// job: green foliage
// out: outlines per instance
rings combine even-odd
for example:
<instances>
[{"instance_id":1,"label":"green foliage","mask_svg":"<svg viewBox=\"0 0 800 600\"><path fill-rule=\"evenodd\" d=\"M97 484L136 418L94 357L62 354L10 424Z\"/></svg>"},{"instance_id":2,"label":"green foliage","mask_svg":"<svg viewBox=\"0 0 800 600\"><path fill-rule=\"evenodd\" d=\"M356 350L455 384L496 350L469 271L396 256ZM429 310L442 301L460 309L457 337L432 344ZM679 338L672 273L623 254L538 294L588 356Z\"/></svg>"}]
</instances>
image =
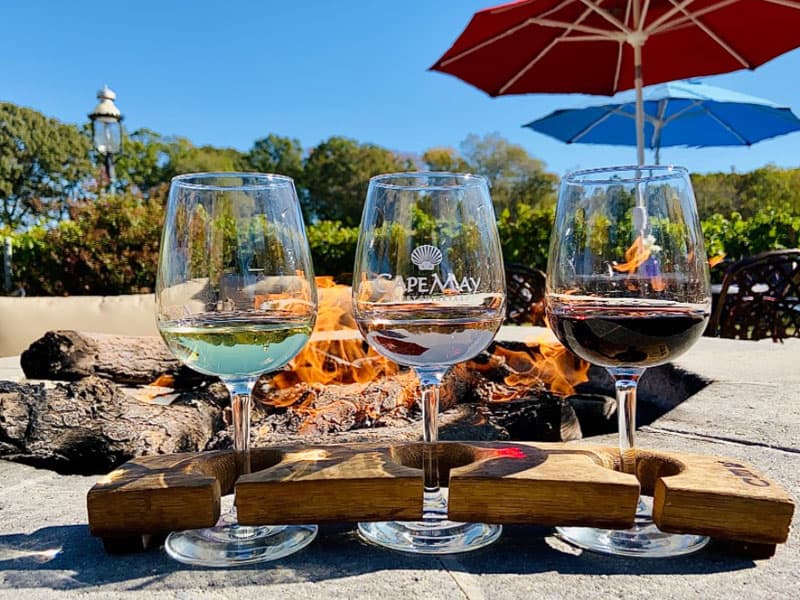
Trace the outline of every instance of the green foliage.
<instances>
[{"instance_id":1,"label":"green foliage","mask_svg":"<svg viewBox=\"0 0 800 600\"><path fill-rule=\"evenodd\" d=\"M247 170L283 173L294 178L309 227L308 232L316 273L334 275L352 271L361 212L369 178L380 173L414 170L418 163L427 169L478 173L489 178L505 261L545 268L558 182L556 175L546 172L543 163L496 134L468 136L457 150L434 146L415 159L378 146L332 136L305 154L298 140L270 134L255 141L250 151L194 145L185 138L169 138L144 128L125 136L122 154L116 158L116 195L97 194L98 157L92 154L87 130L51 119L31 109L0 102L0 234L13 238L15 277L32 294L117 294L148 290L153 288L165 197L171 176L191 172ZM692 176L708 254L714 256L725 254L728 262L766 250L800 246L800 169L781 169L769 166L746 173L716 173ZM436 225L425 211L414 215L414 227L417 232L433 231ZM388 243L405 244L408 236L398 228L383 233ZM668 213L653 216L664 230L669 230L671 219ZM599 237L583 241L597 246L618 241ZM272 244L279 232L263 232L264 243Z\"/></svg>"},{"instance_id":2,"label":"green foliage","mask_svg":"<svg viewBox=\"0 0 800 600\"><path fill-rule=\"evenodd\" d=\"M92 172L89 157L90 141L76 126L61 123L34 110L0 102L0 224L15 229L38 218L57 219L64 214L81 181L89 177Z\"/></svg>"},{"instance_id":3,"label":"green foliage","mask_svg":"<svg viewBox=\"0 0 800 600\"><path fill-rule=\"evenodd\" d=\"M728 215L737 212L746 219L753 217L758 211L764 208L784 209L800 215L800 169L781 169L771 166L767 166L748 173L717 173L691 176L701 220L717 214Z\"/></svg>"},{"instance_id":4,"label":"green foliage","mask_svg":"<svg viewBox=\"0 0 800 600\"><path fill-rule=\"evenodd\" d=\"M358 227L346 227L336 221L321 221L307 226L307 236L309 241L315 273L319 275L338 275L352 272L355 258L355 252L358 236Z\"/></svg>"},{"instance_id":5,"label":"green foliage","mask_svg":"<svg viewBox=\"0 0 800 600\"><path fill-rule=\"evenodd\" d=\"M13 237L14 265L14 279L24 287L29 295L62 295L138 293L150 291L154 285L160 235L163 219L163 198L144 199L130 194L101 195L96 201L82 203L72 208L72 219L63 221L51 228L36 226Z\"/></svg>"},{"instance_id":6,"label":"green foliage","mask_svg":"<svg viewBox=\"0 0 800 600\"><path fill-rule=\"evenodd\" d=\"M350 227L359 225L369 179L376 174L406 171L413 168L413 163L396 155L388 150L372 144L360 144L354 140L341 137L332 137L313 148L305 162L304 169L305 193L301 198L306 219L312 222L320 220L340 221L346 226Z\"/></svg>"},{"instance_id":7,"label":"green foliage","mask_svg":"<svg viewBox=\"0 0 800 600\"><path fill-rule=\"evenodd\" d=\"M293 178L297 187L301 187L303 178L303 150L299 140L279 136L271 133L267 137L257 140L246 156L246 162L249 169L257 172L281 174Z\"/></svg>"},{"instance_id":8,"label":"green foliage","mask_svg":"<svg viewBox=\"0 0 800 600\"><path fill-rule=\"evenodd\" d=\"M706 251L709 257L724 255L729 263L747 256L770 250L798 247L800 228L800 214L786 207L780 208L765 207L756 211L748 220L736 211L727 216L716 214L701 222L706 246Z\"/></svg>"},{"instance_id":9,"label":"green foliage","mask_svg":"<svg viewBox=\"0 0 800 600\"><path fill-rule=\"evenodd\" d=\"M124 134L123 143L123 152L116 158L115 165L116 174L119 180L117 187L123 189L134 188L145 195L155 188L169 180L169 156L167 150L170 143L154 131L146 129L141 129L129 134Z\"/></svg>"},{"instance_id":10,"label":"green foliage","mask_svg":"<svg viewBox=\"0 0 800 600\"><path fill-rule=\"evenodd\" d=\"M0 233L13 237L15 277L32 295L95 294L117 294L147 291L154 286L158 247L163 216L163 197L144 199L129 194L101 197L96 204L88 203L73 210L73 220L65 221L50 229L40 226L16 234L7 228ZM767 250L799 246L800 215L787 209L763 209L747 220L737 212L729 216L715 215L702 222L708 256L726 254L729 261ZM554 207L519 205L515 217L507 210L499 215L498 226L505 261L546 269ZM320 221L306 227L315 270L318 275L337 275L352 272L359 227L347 227L335 221ZM402 244L409 236L399 226L376 237L386 238L389 243ZM425 230L434 227L426 215L420 214L414 225ZM196 249L201 255L206 252L204 243ZM592 243L601 244L607 242L598 238ZM668 218L660 226L669 228ZM715 282L722 274L716 273Z\"/></svg>"},{"instance_id":11,"label":"green foliage","mask_svg":"<svg viewBox=\"0 0 800 600\"><path fill-rule=\"evenodd\" d=\"M512 215L510 210L506 209L500 215L498 219L498 226L504 260L510 263L516 263L539 268L543 270L546 268L550 237L555 211L554 206L533 206L521 204L516 207L516 214Z\"/></svg>"},{"instance_id":12,"label":"green foliage","mask_svg":"<svg viewBox=\"0 0 800 600\"><path fill-rule=\"evenodd\" d=\"M243 153L231 148L218 148L211 146L195 146L188 140L184 138L177 138L166 145L165 150L168 161L164 173L167 180L173 176L187 173L210 172L226 172L244 170L247 165L246 157Z\"/></svg>"},{"instance_id":13,"label":"green foliage","mask_svg":"<svg viewBox=\"0 0 800 600\"><path fill-rule=\"evenodd\" d=\"M474 134L469 135L461 145L466 162L472 172L483 175L489 179L493 203L498 214L508 210L512 216L516 215L519 206L555 206L558 181L557 176L544 170L544 163L530 156L522 146L511 143L495 133L480 137Z\"/></svg>"},{"instance_id":14,"label":"green foliage","mask_svg":"<svg viewBox=\"0 0 800 600\"><path fill-rule=\"evenodd\" d=\"M443 147L435 147L425 151L421 157L423 162L428 170L433 171L466 172L472 171L472 169L465 159L459 156L453 148Z\"/></svg>"}]
</instances>

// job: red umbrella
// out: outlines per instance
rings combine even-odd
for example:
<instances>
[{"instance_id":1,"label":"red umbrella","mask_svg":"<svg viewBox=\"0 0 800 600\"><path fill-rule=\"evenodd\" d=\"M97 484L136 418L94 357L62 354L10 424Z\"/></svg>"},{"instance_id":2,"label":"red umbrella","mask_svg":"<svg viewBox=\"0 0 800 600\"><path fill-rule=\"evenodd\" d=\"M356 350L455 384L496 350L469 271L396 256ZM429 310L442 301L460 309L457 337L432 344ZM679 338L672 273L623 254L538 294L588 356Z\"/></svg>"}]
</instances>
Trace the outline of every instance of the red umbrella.
<instances>
[{"instance_id":1,"label":"red umbrella","mask_svg":"<svg viewBox=\"0 0 800 600\"><path fill-rule=\"evenodd\" d=\"M636 89L637 156L640 165L644 160L642 86L691 77L728 72L744 68L753 69L773 58L800 45L800 0L520 0L477 12L454 44L431 69L452 74L494 96L535 92L609 94L632 88Z\"/></svg>"}]
</instances>

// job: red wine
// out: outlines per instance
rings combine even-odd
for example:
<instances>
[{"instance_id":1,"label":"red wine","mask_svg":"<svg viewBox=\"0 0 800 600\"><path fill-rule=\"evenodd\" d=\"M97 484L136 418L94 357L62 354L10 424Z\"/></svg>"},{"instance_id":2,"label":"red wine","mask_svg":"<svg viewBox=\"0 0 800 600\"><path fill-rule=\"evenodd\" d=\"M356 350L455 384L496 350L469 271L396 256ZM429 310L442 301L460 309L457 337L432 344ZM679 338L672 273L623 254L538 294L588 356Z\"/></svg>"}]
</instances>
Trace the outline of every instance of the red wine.
<instances>
[{"instance_id":1,"label":"red wine","mask_svg":"<svg viewBox=\"0 0 800 600\"><path fill-rule=\"evenodd\" d=\"M570 300L563 296L556 300L549 299L547 313L550 326L559 340L576 355L593 364L608 367L647 367L662 364L680 355L690 348L703 333L708 317L708 309L704 305L673 303L664 303L593 299L585 298Z\"/></svg>"}]
</instances>

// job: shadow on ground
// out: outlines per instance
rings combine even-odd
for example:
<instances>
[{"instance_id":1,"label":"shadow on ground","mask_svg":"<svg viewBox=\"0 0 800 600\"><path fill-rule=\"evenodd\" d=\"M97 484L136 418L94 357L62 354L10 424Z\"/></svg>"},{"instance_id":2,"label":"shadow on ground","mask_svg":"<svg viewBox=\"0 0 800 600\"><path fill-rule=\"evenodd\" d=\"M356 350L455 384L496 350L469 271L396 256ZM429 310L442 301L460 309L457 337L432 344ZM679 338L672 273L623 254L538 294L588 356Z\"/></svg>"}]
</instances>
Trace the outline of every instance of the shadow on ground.
<instances>
[{"instance_id":1,"label":"shadow on ground","mask_svg":"<svg viewBox=\"0 0 800 600\"><path fill-rule=\"evenodd\" d=\"M356 536L353 525L324 526L313 544L299 553L273 563L223 570L184 566L169 559L160 548L143 553L113 556L106 554L100 541L91 537L85 524L42 528L30 534L12 534L0 536L0 568L3 572L0 589L28 589L76 590L92 587L108 590L165 590L232 587L238 585L313 582L347 578L379 571L412 570L446 570L476 574L509 574L522 575L549 572L584 575L693 575L728 572L754 568L754 561L707 548L691 556L668 559L635 559L577 552L552 537L552 529L524 526L508 526L499 541L490 547L475 552L444 558L405 555L367 545Z\"/></svg>"}]
</instances>

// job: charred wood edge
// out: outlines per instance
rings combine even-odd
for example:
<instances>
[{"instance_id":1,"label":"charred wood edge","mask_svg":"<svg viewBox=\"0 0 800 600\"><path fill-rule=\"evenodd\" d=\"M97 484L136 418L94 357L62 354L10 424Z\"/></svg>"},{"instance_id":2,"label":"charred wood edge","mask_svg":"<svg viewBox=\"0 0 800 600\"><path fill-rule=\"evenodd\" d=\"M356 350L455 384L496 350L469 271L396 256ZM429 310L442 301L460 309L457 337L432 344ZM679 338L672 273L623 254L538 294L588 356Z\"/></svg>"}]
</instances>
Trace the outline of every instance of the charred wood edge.
<instances>
[{"instance_id":1,"label":"charred wood edge","mask_svg":"<svg viewBox=\"0 0 800 600\"><path fill-rule=\"evenodd\" d=\"M795 505L788 493L747 464L719 457L638 449L637 476L643 491L654 495L654 519L665 531L706 534L714 537L719 549L756 558L773 556L776 544L786 542ZM222 451L145 457L131 461L105 477L89 491L87 502L91 534L102 538L108 552L127 552L145 549L171 529L212 526L219 516L219 499L221 494L231 491L236 481L234 451ZM480 475L491 480L532 469L530 460L519 461L520 457L480 459L480 450L517 448L539 464L560 454L585 454L600 468L621 471L619 452L614 448L584 444L532 443L445 443L437 444L444 457L443 469L474 466L491 461L494 472ZM280 467L295 475L290 463L283 464L290 453L313 458L295 461L299 473L314 466L316 452L336 448L344 463L354 455L377 451L402 470L415 469L420 463L421 443L388 446L373 443L309 447L305 446L255 449L252 453L253 472L244 478L269 479L269 468ZM317 479L312 484L324 489L337 479ZM292 480L278 479L270 482L271 488L294 484ZM360 477L357 469L352 472L344 471L341 479ZM184 493L183 503L175 503L176 493ZM492 503L503 503L500 495ZM201 515L191 511L199 507Z\"/></svg>"}]
</instances>

